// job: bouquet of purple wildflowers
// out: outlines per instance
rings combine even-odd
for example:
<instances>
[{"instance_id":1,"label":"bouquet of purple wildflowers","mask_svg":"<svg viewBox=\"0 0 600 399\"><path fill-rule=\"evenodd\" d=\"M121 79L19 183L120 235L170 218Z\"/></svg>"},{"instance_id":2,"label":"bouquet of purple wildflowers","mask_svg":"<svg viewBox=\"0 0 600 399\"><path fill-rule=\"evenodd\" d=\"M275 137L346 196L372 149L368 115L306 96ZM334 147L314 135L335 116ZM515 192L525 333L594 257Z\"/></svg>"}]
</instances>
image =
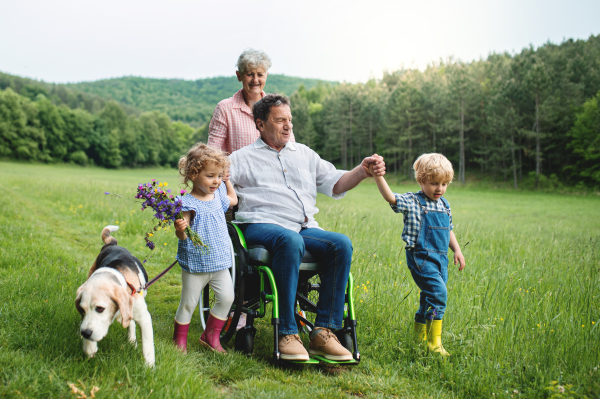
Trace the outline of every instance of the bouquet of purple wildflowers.
<instances>
[{"instance_id":1,"label":"bouquet of purple wildflowers","mask_svg":"<svg viewBox=\"0 0 600 399\"><path fill-rule=\"evenodd\" d=\"M136 199L143 199L142 211L147 208L152 208L155 212L154 217L158 219L157 225L145 235L146 246L152 250L155 248L155 244L152 240L153 235L152 231L156 231L160 227L164 227L170 224L177 219L183 219L182 204L181 199L176 199L171 193L171 189L163 189L168 183L158 183L153 178L151 182L144 184L139 184L137 190ZM202 254L208 252L208 246L204 244L200 236L188 226L185 231L186 234L195 246L199 249ZM181 190L180 195L185 195L187 190Z\"/></svg>"}]
</instances>

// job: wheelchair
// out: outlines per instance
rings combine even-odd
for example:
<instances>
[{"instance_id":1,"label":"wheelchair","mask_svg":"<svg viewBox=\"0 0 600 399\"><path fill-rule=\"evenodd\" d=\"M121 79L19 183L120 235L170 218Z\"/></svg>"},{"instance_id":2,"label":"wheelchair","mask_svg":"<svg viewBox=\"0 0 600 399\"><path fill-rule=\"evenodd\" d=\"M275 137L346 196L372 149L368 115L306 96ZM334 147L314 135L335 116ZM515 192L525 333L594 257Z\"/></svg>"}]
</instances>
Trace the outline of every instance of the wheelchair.
<instances>
[{"instance_id":1,"label":"wheelchair","mask_svg":"<svg viewBox=\"0 0 600 399\"><path fill-rule=\"evenodd\" d=\"M232 263L231 273L235 292L235 298L230 313L229 319L221 334L220 341L223 346L234 337L234 349L249 356L253 353L256 330L254 323L255 319L267 317L267 304L271 304L271 323L273 327L273 347L272 360L278 365L283 361L294 363L315 364L321 363L355 365L360 362L356 330L357 325L353 300L353 277L350 273L346 290L343 323L343 328L334 332L341 344L353 354L353 361L333 361L320 356L313 356L307 361L282 360L278 349L279 323L278 292L273 273L269 267L272 259L271 254L262 246L248 247L242 232L235 224L227 223L228 230L231 241ZM299 333L310 333L314 328L314 320L316 316L316 305L320 288L319 262L306 250L300 269L296 299L295 317ZM208 317L213 300L208 284L203 290L199 301L202 326L205 328L205 321ZM241 314L246 314L246 324L236 331Z\"/></svg>"}]
</instances>

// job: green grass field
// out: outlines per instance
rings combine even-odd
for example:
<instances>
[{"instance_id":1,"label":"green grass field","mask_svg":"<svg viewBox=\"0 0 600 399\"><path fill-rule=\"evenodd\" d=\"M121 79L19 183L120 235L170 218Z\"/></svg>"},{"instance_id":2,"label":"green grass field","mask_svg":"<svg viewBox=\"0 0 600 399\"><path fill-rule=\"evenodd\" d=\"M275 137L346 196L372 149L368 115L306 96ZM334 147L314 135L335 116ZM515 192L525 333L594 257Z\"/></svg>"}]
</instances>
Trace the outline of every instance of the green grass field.
<instances>
[{"instance_id":1,"label":"green grass field","mask_svg":"<svg viewBox=\"0 0 600 399\"><path fill-rule=\"evenodd\" d=\"M151 214L132 200L104 195L105 190L132 198L137 184L155 178L175 189L179 184L175 170L160 169L112 171L94 168L0 163L0 313L0 397L83 397L71 392L70 383L90 397L92 388L97 398L112 397L132 398L213 397L431 397L600 397L600 388L600 199L596 196L573 196L463 188L451 184L446 196L452 205L455 232L468 264L462 273L450 265L448 310L444 319L443 343L452 355L447 361L437 360L412 343L410 334L418 293L407 268L401 239L402 217L391 211L372 182L364 182L339 202L320 196L317 219L323 228L347 234L354 242L354 272L361 364L355 368L276 367L270 362L272 331L269 320L260 320L252 359L233 353L221 357L203 350L197 342L202 330L196 313L190 331L188 356L178 353L171 345L173 322L180 295L180 270L176 267L150 289L147 299L155 331L156 369L145 368L141 350L127 343L126 330L114 323L94 359L84 357L78 332L80 317L74 306L76 288L86 280L87 272L101 247L100 232L107 223L122 226L115 236L141 260L150 254L143 244L144 231L153 224ZM172 230L157 235L159 247L145 265L151 278L165 268L175 257L177 240ZM411 185L392 186L393 191L404 192L418 189Z\"/></svg>"}]
</instances>

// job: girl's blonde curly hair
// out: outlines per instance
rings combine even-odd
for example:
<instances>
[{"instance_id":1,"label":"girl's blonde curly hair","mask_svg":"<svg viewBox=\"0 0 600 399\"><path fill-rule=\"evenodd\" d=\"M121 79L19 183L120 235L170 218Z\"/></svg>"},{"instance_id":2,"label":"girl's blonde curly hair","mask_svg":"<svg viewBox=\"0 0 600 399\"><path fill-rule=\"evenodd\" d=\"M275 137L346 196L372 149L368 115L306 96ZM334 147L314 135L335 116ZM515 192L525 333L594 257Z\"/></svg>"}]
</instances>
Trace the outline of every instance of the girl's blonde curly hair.
<instances>
[{"instance_id":1,"label":"girl's blonde curly hair","mask_svg":"<svg viewBox=\"0 0 600 399\"><path fill-rule=\"evenodd\" d=\"M179 173L182 177L182 181L185 186L188 186L190 181L195 180L198 175L208 164L213 163L225 170L229 167L230 161L226 154L220 150L203 143L197 143L188 151L187 155L181 157L179 161Z\"/></svg>"},{"instance_id":2,"label":"girl's blonde curly hair","mask_svg":"<svg viewBox=\"0 0 600 399\"><path fill-rule=\"evenodd\" d=\"M451 183L453 179L454 175L452 164L444 155L437 153L430 153L426 154L421 154L417 159L414 163L413 168L415 172L415 178L418 183L424 183L428 181L443 183Z\"/></svg>"}]
</instances>

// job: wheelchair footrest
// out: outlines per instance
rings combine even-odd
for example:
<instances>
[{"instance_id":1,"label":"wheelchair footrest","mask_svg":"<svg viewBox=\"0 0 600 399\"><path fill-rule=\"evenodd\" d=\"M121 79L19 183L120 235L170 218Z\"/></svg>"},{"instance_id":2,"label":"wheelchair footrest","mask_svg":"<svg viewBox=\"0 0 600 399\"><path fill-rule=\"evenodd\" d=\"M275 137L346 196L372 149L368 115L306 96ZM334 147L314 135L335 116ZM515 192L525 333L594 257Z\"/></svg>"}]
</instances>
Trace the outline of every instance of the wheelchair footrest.
<instances>
[{"instance_id":1,"label":"wheelchair footrest","mask_svg":"<svg viewBox=\"0 0 600 399\"><path fill-rule=\"evenodd\" d=\"M285 360L291 363L302 364L319 364L319 362L318 360L309 358L310 359L305 361L303 360ZM284 360L286 359L281 359Z\"/></svg>"},{"instance_id":2,"label":"wheelchair footrest","mask_svg":"<svg viewBox=\"0 0 600 399\"><path fill-rule=\"evenodd\" d=\"M322 356L316 355L314 355L314 359L325 363L332 364L351 365L356 365L360 363L354 359L346 361L337 361L328 359Z\"/></svg>"}]
</instances>

